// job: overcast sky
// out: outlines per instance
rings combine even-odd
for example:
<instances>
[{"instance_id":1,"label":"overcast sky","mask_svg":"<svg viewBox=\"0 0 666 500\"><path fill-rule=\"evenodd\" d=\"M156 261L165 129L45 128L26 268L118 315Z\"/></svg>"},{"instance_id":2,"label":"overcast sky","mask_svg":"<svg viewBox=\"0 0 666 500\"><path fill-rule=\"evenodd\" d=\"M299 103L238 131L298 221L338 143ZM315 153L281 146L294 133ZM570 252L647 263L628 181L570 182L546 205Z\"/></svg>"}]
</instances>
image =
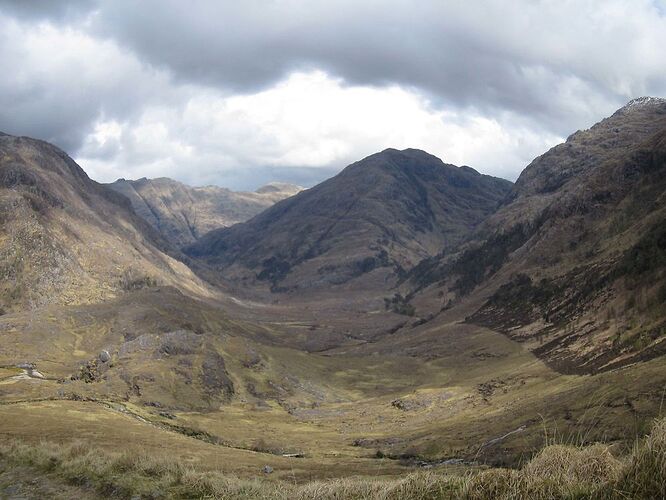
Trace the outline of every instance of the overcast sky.
<instances>
[{"instance_id":1,"label":"overcast sky","mask_svg":"<svg viewBox=\"0 0 666 500\"><path fill-rule=\"evenodd\" d=\"M64 148L95 180L167 176L192 184L214 184L249 190L274 179L312 185L354 161L388 147L425 149L449 163L469 165L482 172L514 180L530 160L578 129L586 128L638 95L666 96L666 0L496 0L456 1L434 0L240 0L107 0L0 0L0 131L46 139Z\"/></svg>"}]
</instances>

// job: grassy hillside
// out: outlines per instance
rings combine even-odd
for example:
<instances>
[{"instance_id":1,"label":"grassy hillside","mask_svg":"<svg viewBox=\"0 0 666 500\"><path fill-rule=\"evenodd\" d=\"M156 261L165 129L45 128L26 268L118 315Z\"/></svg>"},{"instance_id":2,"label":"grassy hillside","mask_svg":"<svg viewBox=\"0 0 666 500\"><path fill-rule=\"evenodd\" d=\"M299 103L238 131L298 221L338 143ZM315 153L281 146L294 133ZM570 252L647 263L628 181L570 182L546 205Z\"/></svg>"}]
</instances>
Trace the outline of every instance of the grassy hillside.
<instances>
[{"instance_id":1,"label":"grassy hillside","mask_svg":"<svg viewBox=\"0 0 666 500\"><path fill-rule=\"evenodd\" d=\"M204 463L224 458L228 472L251 476L267 463L275 469L275 475L320 478L346 476L363 469L379 475L400 473L448 461L514 466L544 444L543 422L567 438L587 443L602 440L622 445L629 435L641 435L659 411L666 374L659 359L595 376L562 376L504 335L451 318L449 323L425 323L417 331L400 332L381 340L311 354L280 340L289 337L292 326L271 322L260 324L235 319L229 311L190 299L173 289L157 288L132 292L111 303L66 308L58 307L0 317L0 329L4 348L0 354L0 433L7 439L82 441L113 451L141 448L153 452L173 441L172 455L188 463ZM106 351L111 359L102 362L101 351ZM304 458L286 458L282 455L300 455Z\"/></svg>"}]
</instances>

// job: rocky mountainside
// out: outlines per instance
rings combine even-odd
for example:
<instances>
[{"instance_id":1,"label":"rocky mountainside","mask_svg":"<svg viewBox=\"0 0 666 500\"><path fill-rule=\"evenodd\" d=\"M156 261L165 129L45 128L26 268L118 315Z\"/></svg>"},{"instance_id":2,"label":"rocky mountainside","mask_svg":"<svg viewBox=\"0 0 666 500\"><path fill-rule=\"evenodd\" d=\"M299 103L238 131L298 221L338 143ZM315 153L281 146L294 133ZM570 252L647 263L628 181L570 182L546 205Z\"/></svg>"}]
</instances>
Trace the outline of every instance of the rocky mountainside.
<instances>
[{"instance_id":1,"label":"rocky mountainside","mask_svg":"<svg viewBox=\"0 0 666 500\"><path fill-rule=\"evenodd\" d=\"M75 304L96 302L129 290L156 283L171 284L191 293L210 295L210 289L200 281L182 261L186 259L143 220L135 214L128 200L114 191L91 180L79 166L61 150L50 144L33 139L2 134L0 141L0 307L4 312L35 307L46 304Z\"/></svg>"},{"instance_id":2,"label":"rocky mountainside","mask_svg":"<svg viewBox=\"0 0 666 500\"><path fill-rule=\"evenodd\" d=\"M179 247L194 243L199 237L212 230L246 221L280 200L298 193L302 187L284 183L272 183L260 188L255 192L236 192L216 186L192 187L168 178L143 179L131 180L120 179L108 186L129 198L135 211L147 221L169 241Z\"/></svg>"},{"instance_id":3,"label":"rocky mountainside","mask_svg":"<svg viewBox=\"0 0 666 500\"><path fill-rule=\"evenodd\" d=\"M666 353L666 162L666 99L642 98L633 101L588 130L576 132L563 143L537 158L523 171L504 205L480 226L472 243L456 254L441 255L423 262L409 276L412 289L442 297L443 305L464 301L479 290L492 294L482 308L469 317L469 321L503 331L513 339L524 342L537 354L563 371L599 371Z\"/></svg>"},{"instance_id":4,"label":"rocky mountainside","mask_svg":"<svg viewBox=\"0 0 666 500\"><path fill-rule=\"evenodd\" d=\"M310 189L277 204L245 223L211 232L185 250L190 256L200 258L222 272L225 277L248 284L263 282L271 285L273 291L314 289L354 282L363 275L362 287L386 289L403 273L423 259L446 249L453 249L492 212L511 189L511 182L481 174L470 168L444 164L441 160L422 151L411 149L402 151L388 149L350 165L334 177Z\"/></svg>"}]
</instances>

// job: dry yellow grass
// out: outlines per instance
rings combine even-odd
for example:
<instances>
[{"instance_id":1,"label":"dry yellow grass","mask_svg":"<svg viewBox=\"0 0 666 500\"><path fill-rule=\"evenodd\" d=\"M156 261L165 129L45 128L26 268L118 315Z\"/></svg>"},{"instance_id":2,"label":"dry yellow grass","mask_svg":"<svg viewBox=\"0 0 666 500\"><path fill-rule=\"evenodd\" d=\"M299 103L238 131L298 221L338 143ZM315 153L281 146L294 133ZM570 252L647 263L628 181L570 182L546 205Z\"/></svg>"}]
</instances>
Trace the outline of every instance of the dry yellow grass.
<instances>
[{"instance_id":1,"label":"dry yellow grass","mask_svg":"<svg viewBox=\"0 0 666 500\"><path fill-rule=\"evenodd\" d=\"M214 471L202 471L168 458L128 453L108 454L80 442L65 446L44 442L38 445L29 445L16 441L0 446L0 462L31 467L49 476L50 481L55 477L67 484L81 486L101 496L127 497L137 495L146 498L250 498L273 499L358 499L387 500L410 499L541 499L572 498L582 499L605 498L663 498L666 494L666 419L656 420L651 435L636 443L631 455L621 458L615 457L606 446L599 444L587 447L553 445L545 448L520 470L496 469L455 476L430 471L415 473L396 479L377 479L357 478L310 482L302 485L264 479L244 479Z\"/></svg>"}]
</instances>

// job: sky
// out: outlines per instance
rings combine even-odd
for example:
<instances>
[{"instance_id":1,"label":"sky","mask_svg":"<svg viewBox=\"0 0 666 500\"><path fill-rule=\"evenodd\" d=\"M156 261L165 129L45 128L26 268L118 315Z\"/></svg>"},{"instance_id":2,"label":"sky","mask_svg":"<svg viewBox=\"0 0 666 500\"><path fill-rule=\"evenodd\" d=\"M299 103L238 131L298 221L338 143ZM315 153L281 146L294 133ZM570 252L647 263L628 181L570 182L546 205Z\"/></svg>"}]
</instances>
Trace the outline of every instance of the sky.
<instances>
[{"instance_id":1,"label":"sky","mask_svg":"<svg viewBox=\"0 0 666 500\"><path fill-rule=\"evenodd\" d=\"M633 98L645 95L666 96L666 0L481 0L471 1L435 0L230 0L106 0L0 0L0 131L48 140L68 152L95 180L108 183L118 178L169 177L194 185L214 184L237 189L254 189L273 180L310 186L338 172L346 165L387 147L424 149L448 163L473 166L480 172L514 180L530 161L577 130L588 128Z\"/></svg>"}]
</instances>

